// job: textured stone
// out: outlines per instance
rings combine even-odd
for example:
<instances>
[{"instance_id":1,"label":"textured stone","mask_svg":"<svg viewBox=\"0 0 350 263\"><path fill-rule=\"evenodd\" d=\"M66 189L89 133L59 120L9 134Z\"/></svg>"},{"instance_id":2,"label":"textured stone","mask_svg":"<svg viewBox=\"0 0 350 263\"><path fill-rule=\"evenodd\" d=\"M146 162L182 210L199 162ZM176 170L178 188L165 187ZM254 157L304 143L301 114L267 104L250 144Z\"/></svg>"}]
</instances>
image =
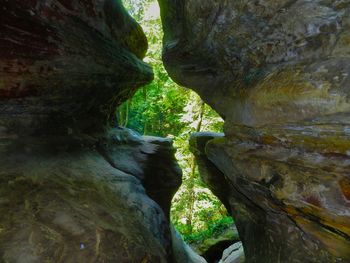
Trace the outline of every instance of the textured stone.
<instances>
[{"instance_id":1,"label":"textured stone","mask_svg":"<svg viewBox=\"0 0 350 263\"><path fill-rule=\"evenodd\" d=\"M93 131L100 130L113 121L116 106L132 95L136 88L152 80L152 69L141 60L147 49L147 41L140 27L125 11L119 0L108 0L98 1L88 0L82 1L74 0L70 1L60 0L46 1L30 0L4 0L1 5L0 14L1 19L0 28L0 126L12 133L30 134L37 133L67 133L67 131Z\"/></svg>"},{"instance_id":2,"label":"textured stone","mask_svg":"<svg viewBox=\"0 0 350 263\"><path fill-rule=\"evenodd\" d=\"M174 227L171 227L172 238L173 244L172 242L173 252L173 262L176 263L207 263L207 261L192 250L191 247L184 242L181 236L176 230Z\"/></svg>"},{"instance_id":3,"label":"textured stone","mask_svg":"<svg viewBox=\"0 0 350 263\"><path fill-rule=\"evenodd\" d=\"M218 262L221 263L243 263L245 262L244 251L243 246L241 242L237 242L239 243L236 243L231 246L224 251L222 259Z\"/></svg>"},{"instance_id":4,"label":"textured stone","mask_svg":"<svg viewBox=\"0 0 350 263\"><path fill-rule=\"evenodd\" d=\"M211 162L204 178L211 178L213 192L220 193L221 186L227 197L218 195L224 202L228 203L235 218L245 251L247 262L281 262L285 263L312 262L316 263L349 262L350 256L349 149L350 110L349 97L350 90L349 45L347 40L350 30L350 1L267 0L249 1L234 1L160 0L165 31L164 60L167 70L175 81L194 90L225 118L225 137L212 140L199 150L202 160L207 155L206 166Z\"/></svg>"},{"instance_id":5,"label":"textured stone","mask_svg":"<svg viewBox=\"0 0 350 263\"><path fill-rule=\"evenodd\" d=\"M215 233L210 237L206 239L201 242L195 243L191 243L191 247L200 255L208 261L206 262L216 262L221 259L223 251L229 247L236 242L240 242L237 229L234 224L232 226L224 230L219 233Z\"/></svg>"},{"instance_id":6,"label":"textured stone","mask_svg":"<svg viewBox=\"0 0 350 263\"><path fill-rule=\"evenodd\" d=\"M131 167L140 167L145 171L150 164L156 171L153 158L166 151L171 147L158 143L155 139L151 141L133 135L131 141L124 136L128 131L118 129L110 132L108 136L85 139L75 137L67 138L32 138L30 143L15 139L8 145L0 147L1 156L0 163L0 262L134 262L171 262L172 258L171 236L168 219L160 206L145 193L155 191L155 189L144 187L144 183L152 174L145 174L143 179L130 172L138 170ZM172 163L162 175L169 171L177 179L177 183L170 192L173 193L181 184L181 174L171 152L163 157L164 162ZM129 153L129 171L118 170L118 160L111 162L113 156L118 156Z\"/></svg>"},{"instance_id":7,"label":"textured stone","mask_svg":"<svg viewBox=\"0 0 350 263\"><path fill-rule=\"evenodd\" d=\"M174 1L160 0L165 29L164 60L167 70L176 81L195 90L223 116L227 119L227 125L232 124L249 125L253 126L279 122L292 122L320 116L348 112L349 106L346 97L349 92L349 66L348 45L345 39L349 33L349 1L291 1L287 0L233 1L211 1L183 0Z\"/></svg>"},{"instance_id":8,"label":"textured stone","mask_svg":"<svg viewBox=\"0 0 350 263\"><path fill-rule=\"evenodd\" d=\"M220 138L224 136L224 134L205 132L199 132L197 133L192 133L189 142L191 151L195 156L201 178L210 188L212 192L216 195L225 206L227 211L231 212L231 208L227 197L231 191L226 179L224 175L219 172L217 167L208 159L205 147L208 141L216 138ZM217 175L220 173L220 176Z\"/></svg>"},{"instance_id":9,"label":"textured stone","mask_svg":"<svg viewBox=\"0 0 350 263\"><path fill-rule=\"evenodd\" d=\"M161 138L149 136L143 136L141 141L141 137L131 130L127 129L119 129L117 133L113 130L109 132L110 136L106 138L100 139L98 150L113 167L126 173L131 174L141 181L146 190L148 196L160 205L166 216L169 220L171 200L182 182L182 172L177 163L174 157L175 151L173 147L171 139ZM116 145L115 141L122 142Z\"/></svg>"},{"instance_id":10,"label":"textured stone","mask_svg":"<svg viewBox=\"0 0 350 263\"><path fill-rule=\"evenodd\" d=\"M181 183L181 172L175 160L171 141L166 139L142 137L127 129L108 129L115 119L114 114L117 105L131 96L137 88L152 79L152 69L142 61L147 48L147 41L139 25L126 13L119 0L83 1L4 0L0 9L0 262L55 262L75 263L79 262L162 263L172 262L174 256L168 215L171 198Z\"/></svg>"}]
</instances>

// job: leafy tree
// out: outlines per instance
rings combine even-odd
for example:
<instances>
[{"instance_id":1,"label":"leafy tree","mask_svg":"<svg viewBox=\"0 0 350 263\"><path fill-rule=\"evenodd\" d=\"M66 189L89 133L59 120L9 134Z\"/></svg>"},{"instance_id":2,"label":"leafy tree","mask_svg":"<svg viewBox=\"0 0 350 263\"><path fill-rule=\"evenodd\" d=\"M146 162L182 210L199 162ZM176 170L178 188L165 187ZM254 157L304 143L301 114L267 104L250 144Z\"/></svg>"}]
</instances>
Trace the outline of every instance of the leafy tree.
<instances>
[{"instance_id":1,"label":"leafy tree","mask_svg":"<svg viewBox=\"0 0 350 263\"><path fill-rule=\"evenodd\" d=\"M221 132L223 123L222 119L192 91L179 86L171 80L164 68L161 57L162 51L162 29L157 2L153 0L124 0L124 4L137 21L141 24L148 39L149 48L145 61L151 64L154 70L155 77L153 82L137 91L135 96L118 108L118 114L119 124L137 131L142 134L174 138L174 144L177 149L176 157L183 171L183 184L173 200L171 217L175 226L185 237L200 236L201 232L209 230L215 222L227 217L227 213L220 201L209 191L200 179L194 157L190 152L188 143L190 134L197 131L210 131Z\"/></svg>"}]
</instances>

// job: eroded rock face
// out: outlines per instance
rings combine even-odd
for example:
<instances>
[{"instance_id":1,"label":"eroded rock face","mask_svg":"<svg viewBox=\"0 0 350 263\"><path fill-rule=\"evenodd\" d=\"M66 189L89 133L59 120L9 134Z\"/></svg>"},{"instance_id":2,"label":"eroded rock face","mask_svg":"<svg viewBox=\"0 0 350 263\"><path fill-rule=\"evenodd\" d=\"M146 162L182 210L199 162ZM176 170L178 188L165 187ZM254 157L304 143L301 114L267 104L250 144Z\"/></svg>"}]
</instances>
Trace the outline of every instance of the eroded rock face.
<instances>
[{"instance_id":1,"label":"eroded rock face","mask_svg":"<svg viewBox=\"0 0 350 263\"><path fill-rule=\"evenodd\" d=\"M232 124L243 124L253 126L279 122L292 122L322 115L349 111L349 106L344 96L349 93L349 78L348 74L349 46L347 42L349 35L349 3L345 1L291 1L287 0L235 1L211 1L183 0L174 1L160 0L165 30L164 59L168 71L176 81L195 90L224 117Z\"/></svg>"},{"instance_id":2,"label":"eroded rock face","mask_svg":"<svg viewBox=\"0 0 350 263\"><path fill-rule=\"evenodd\" d=\"M147 180L152 180L152 175L137 171L146 171L151 163L157 173L157 169L152 163L153 158L171 146L171 142L162 139L149 141L131 134L124 130L113 130L106 136L85 139L73 137L32 139L29 143L16 138L10 145L0 147L1 160L0 165L0 259L4 262L145 262L171 262L172 255L171 236L168 219L160 206L146 194L155 189L145 189L143 184ZM181 173L173 158L164 157L163 162L174 163L167 168L177 180L172 186L173 190L178 188L181 182ZM128 160L128 169L124 169L118 165ZM111 161L117 156L129 156L119 160ZM166 183L163 188L170 187L170 182Z\"/></svg>"},{"instance_id":3,"label":"eroded rock face","mask_svg":"<svg viewBox=\"0 0 350 263\"><path fill-rule=\"evenodd\" d=\"M228 248L224 251L222 259L218 262L221 263L245 263L245 259L244 255L243 246L241 242L238 242Z\"/></svg>"},{"instance_id":4,"label":"eroded rock face","mask_svg":"<svg viewBox=\"0 0 350 263\"><path fill-rule=\"evenodd\" d=\"M174 254L173 261L175 263L207 263L207 261L203 258L194 252L190 246L184 242L181 236L176 230L174 227L171 227L173 251L173 256Z\"/></svg>"},{"instance_id":5,"label":"eroded rock face","mask_svg":"<svg viewBox=\"0 0 350 263\"><path fill-rule=\"evenodd\" d=\"M213 181L222 177L230 193L222 200L229 203L244 245L247 262L350 262L350 211L349 186L350 156L349 151L350 105L349 101L350 85L349 51L350 21L350 3L346 1L245 1L207 1L185 0L174 1L160 0L165 31L164 60L171 76L179 83L195 90L225 118L225 137L209 141L202 152L207 158L205 166L210 162L216 166L217 170L211 166L205 177ZM214 192L224 183L220 181L213 185Z\"/></svg>"},{"instance_id":6,"label":"eroded rock face","mask_svg":"<svg viewBox=\"0 0 350 263\"><path fill-rule=\"evenodd\" d=\"M14 1L2 1L0 13L1 18L0 29L0 127L4 127L14 133L64 133L68 130L91 131L101 130L106 124L114 120L113 114L117 105L132 95L136 88L152 79L152 69L141 60L147 49L147 41L140 27L125 11L119 0L94 1L90 0L82 1L75 0L71 1L58 0L50 1L16 0Z\"/></svg>"},{"instance_id":7,"label":"eroded rock face","mask_svg":"<svg viewBox=\"0 0 350 263\"><path fill-rule=\"evenodd\" d=\"M197 253L207 260L208 263L214 262L218 262L222 257L223 252L229 247L235 243L240 242L239 237L237 229L234 224L231 227L226 229L219 234L215 234L211 237L198 244L192 242L191 246Z\"/></svg>"},{"instance_id":8,"label":"eroded rock face","mask_svg":"<svg viewBox=\"0 0 350 263\"><path fill-rule=\"evenodd\" d=\"M171 141L157 138L141 137L128 130L120 129L109 130L115 108L121 102L132 95L136 88L152 79L152 69L141 61L147 47L147 41L140 27L129 16L118 0L51 1L16 0L2 1L0 11L0 215L0 262L65 262L112 262L138 263L143 262L166 263L174 259L168 214L172 196L181 183L181 172L175 160Z\"/></svg>"}]
</instances>

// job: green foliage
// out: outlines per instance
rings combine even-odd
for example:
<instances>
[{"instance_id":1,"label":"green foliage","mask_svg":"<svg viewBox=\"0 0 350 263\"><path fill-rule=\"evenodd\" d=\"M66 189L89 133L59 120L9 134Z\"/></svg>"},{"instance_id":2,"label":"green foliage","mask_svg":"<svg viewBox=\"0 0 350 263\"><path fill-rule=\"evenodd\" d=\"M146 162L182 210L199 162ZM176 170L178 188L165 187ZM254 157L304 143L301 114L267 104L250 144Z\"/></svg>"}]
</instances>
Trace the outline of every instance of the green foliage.
<instances>
[{"instance_id":1,"label":"green foliage","mask_svg":"<svg viewBox=\"0 0 350 263\"><path fill-rule=\"evenodd\" d=\"M152 135L165 137L179 134L183 126L181 122L181 115L190 95L191 91L184 89L180 87L170 79L163 65L161 57L162 53L162 28L156 1L146 0L142 1L130 0L125 0L124 3L130 10L134 10L135 17L142 26L145 33L148 39L149 47L145 60L152 65L154 71L155 77L153 82L137 91L132 100L121 106L119 110L119 121L122 126L126 126L137 131L142 134ZM128 113L125 111L128 107Z\"/></svg>"},{"instance_id":2,"label":"green foliage","mask_svg":"<svg viewBox=\"0 0 350 263\"><path fill-rule=\"evenodd\" d=\"M195 164L195 160L189 149L188 143L190 134L197 131L207 131L222 132L223 120L209 106L204 104L198 95L192 91L179 86L171 80L164 68L161 58L162 50L162 28L156 1L152 0L124 0L124 4L135 18L141 24L149 42L149 49L144 61L151 64L154 70L155 77L153 82L137 91L133 98L119 107L118 112L119 124L137 131L142 134L174 138L174 144L177 149L176 157L183 171L183 184L174 198L171 213L172 222L179 231L189 241L204 237L217 231L227 223L227 212L221 203L205 186L201 180Z\"/></svg>"},{"instance_id":3,"label":"green foliage","mask_svg":"<svg viewBox=\"0 0 350 263\"><path fill-rule=\"evenodd\" d=\"M231 217L227 216L217 220L212 221L210 220L209 222L206 230L183 236L185 241L190 244L195 243L200 243L206 240L215 236L218 236L228 229L231 228L234 223L234 221Z\"/></svg>"}]
</instances>

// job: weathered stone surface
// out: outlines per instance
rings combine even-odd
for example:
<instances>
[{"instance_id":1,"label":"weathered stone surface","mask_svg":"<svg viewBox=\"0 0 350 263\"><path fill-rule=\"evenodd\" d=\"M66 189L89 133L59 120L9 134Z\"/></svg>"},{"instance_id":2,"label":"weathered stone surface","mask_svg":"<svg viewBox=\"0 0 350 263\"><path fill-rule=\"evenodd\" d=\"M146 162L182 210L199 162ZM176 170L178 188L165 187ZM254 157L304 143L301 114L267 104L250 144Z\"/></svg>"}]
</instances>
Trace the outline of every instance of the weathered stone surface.
<instances>
[{"instance_id":1,"label":"weathered stone surface","mask_svg":"<svg viewBox=\"0 0 350 263\"><path fill-rule=\"evenodd\" d=\"M208 158L205 149L207 142L215 138L220 138L224 136L224 134L207 132L200 132L198 133L192 133L189 142L191 151L195 156L201 178L210 188L212 192L216 195L225 206L228 212L232 214L231 208L228 197L231 191L230 187L227 183L227 180L223 174L219 172L217 167Z\"/></svg>"},{"instance_id":2,"label":"weathered stone surface","mask_svg":"<svg viewBox=\"0 0 350 263\"><path fill-rule=\"evenodd\" d=\"M161 138L149 136L143 136L141 140L139 135L128 129L119 129L116 134L113 129L109 137L100 139L98 150L113 167L126 173L131 174L141 181L146 190L148 196L158 204L160 205L166 216L169 220L170 212L171 200L182 182L182 172L177 163L174 157L175 151L173 147L171 139ZM115 141L120 142L116 146Z\"/></svg>"},{"instance_id":3,"label":"weathered stone surface","mask_svg":"<svg viewBox=\"0 0 350 263\"><path fill-rule=\"evenodd\" d=\"M292 122L325 115L349 112L350 107L346 99L349 89L349 44L345 41L349 33L349 1L261 0L252 2L248 0L234 1L160 0L165 30L164 59L168 71L176 81L195 90L223 116L227 118L227 124L241 124L253 126L279 122Z\"/></svg>"},{"instance_id":4,"label":"weathered stone surface","mask_svg":"<svg viewBox=\"0 0 350 263\"><path fill-rule=\"evenodd\" d=\"M218 262L221 263L244 263L245 261L244 251L243 246L241 242L237 242L239 243L236 243L231 246L224 251L222 259Z\"/></svg>"},{"instance_id":5,"label":"weathered stone surface","mask_svg":"<svg viewBox=\"0 0 350 263\"><path fill-rule=\"evenodd\" d=\"M0 128L7 129L14 133L67 133L67 130L90 131L100 130L114 119L115 107L133 94L136 88L152 79L152 69L141 60L147 49L147 41L140 27L125 11L119 0L108 0L98 1L88 0L82 1L74 0L70 1L60 0L47 1L31 0L3 0L1 4L0 15L1 19L0 28Z\"/></svg>"},{"instance_id":6,"label":"weathered stone surface","mask_svg":"<svg viewBox=\"0 0 350 263\"><path fill-rule=\"evenodd\" d=\"M128 131L117 129L105 137L75 138L77 137L47 138L15 139L0 148L1 157L0 162L0 262L127 262L172 262L172 249L169 222L160 206L145 193L155 190L143 186L144 181L152 179L152 174L146 174L141 178L132 171L146 170L149 164L156 170L153 158L170 149L161 138L158 142L154 137L151 141L134 135L126 137ZM178 188L181 181L179 169L170 152L163 160L170 156L167 162L174 164L167 169L178 181L171 192ZM126 158L112 161L112 157L129 154L129 170L118 169L119 162L124 162Z\"/></svg>"},{"instance_id":7,"label":"weathered stone surface","mask_svg":"<svg viewBox=\"0 0 350 263\"><path fill-rule=\"evenodd\" d=\"M211 175L225 179L231 193L227 197L245 248L247 262L310 262L325 263L350 261L350 216L349 181L350 162L349 153L350 105L349 100L350 90L349 45L348 38L350 30L350 1L344 1L269 0L249 1L234 1L160 0L165 31L164 59L168 72L179 83L195 90L225 118L225 138L219 138L207 143L205 153L217 170L211 168ZM212 188L219 192L217 184Z\"/></svg>"},{"instance_id":8,"label":"weathered stone surface","mask_svg":"<svg viewBox=\"0 0 350 263\"><path fill-rule=\"evenodd\" d=\"M171 227L172 240L173 256L173 262L176 263L207 263L207 261L203 258L194 252L189 245L184 242L181 236L176 230L174 227Z\"/></svg>"},{"instance_id":9,"label":"weathered stone surface","mask_svg":"<svg viewBox=\"0 0 350 263\"><path fill-rule=\"evenodd\" d=\"M222 257L222 252L233 244L240 241L237 229L234 224L232 226L224 230L219 233L215 233L210 237L197 244L193 243L190 244L193 249L196 252L204 258L209 262L218 262Z\"/></svg>"},{"instance_id":10,"label":"weathered stone surface","mask_svg":"<svg viewBox=\"0 0 350 263\"><path fill-rule=\"evenodd\" d=\"M147 41L141 29L123 8L119 0L83 1L72 1L6 0L1 3L0 14L0 262L56 262L72 262L168 263L174 259L168 214L171 197L181 183L181 173L175 159L171 141L165 139L142 137L128 130L122 129L107 130L112 121L115 107L124 100L132 95L136 88L152 79L152 69L141 61L147 47Z\"/></svg>"}]
</instances>

